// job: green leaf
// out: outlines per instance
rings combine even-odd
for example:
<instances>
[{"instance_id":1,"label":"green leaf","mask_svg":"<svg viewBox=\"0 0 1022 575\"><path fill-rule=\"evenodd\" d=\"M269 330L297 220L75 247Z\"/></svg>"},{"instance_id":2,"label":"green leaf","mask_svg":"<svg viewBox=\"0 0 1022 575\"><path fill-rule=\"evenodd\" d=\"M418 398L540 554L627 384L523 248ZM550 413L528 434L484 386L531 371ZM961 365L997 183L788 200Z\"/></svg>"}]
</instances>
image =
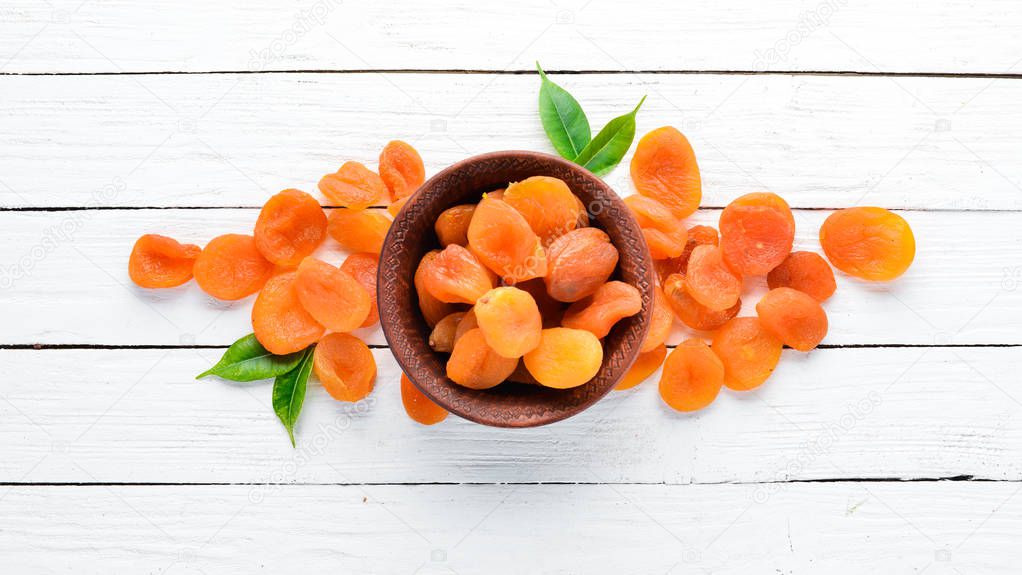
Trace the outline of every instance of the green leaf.
<instances>
[{"instance_id":1,"label":"green leaf","mask_svg":"<svg viewBox=\"0 0 1022 575\"><path fill-rule=\"evenodd\" d=\"M293 370L276 377L272 394L272 403L275 412L287 430L293 447L295 447L294 428L300 414L306 393L307 382L312 371L314 346L311 346L302 352L298 352L301 356L299 363Z\"/></svg>"},{"instance_id":2,"label":"green leaf","mask_svg":"<svg viewBox=\"0 0 1022 575\"><path fill-rule=\"evenodd\" d=\"M631 112L613 119L608 123L573 161L586 168L598 176L602 176L610 172L621 160L627 152L634 138L636 125L635 116L646 98L645 95Z\"/></svg>"},{"instance_id":3,"label":"green leaf","mask_svg":"<svg viewBox=\"0 0 1022 575\"><path fill-rule=\"evenodd\" d=\"M590 143L591 129L587 118L579 103L571 94L550 80L537 62L537 68L542 80L539 96L539 113L545 131L557 152L566 159L573 160Z\"/></svg>"},{"instance_id":4,"label":"green leaf","mask_svg":"<svg viewBox=\"0 0 1022 575\"><path fill-rule=\"evenodd\" d=\"M254 334L250 334L234 342L226 351L218 363L208 370L198 375L195 379L200 379L210 375L233 381L246 382L273 378L292 370L302 358L302 351L282 356L272 354L259 343Z\"/></svg>"}]
</instances>

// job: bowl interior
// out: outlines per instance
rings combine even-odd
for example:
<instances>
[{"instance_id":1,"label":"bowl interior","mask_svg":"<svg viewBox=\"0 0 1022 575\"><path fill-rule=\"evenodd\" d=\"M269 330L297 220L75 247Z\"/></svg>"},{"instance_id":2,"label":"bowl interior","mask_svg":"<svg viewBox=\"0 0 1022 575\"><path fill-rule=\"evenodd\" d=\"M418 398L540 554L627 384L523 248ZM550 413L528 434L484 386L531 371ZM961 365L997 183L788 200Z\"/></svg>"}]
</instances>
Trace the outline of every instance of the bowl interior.
<instances>
[{"instance_id":1,"label":"bowl interior","mask_svg":"<svg viewBox=\"0 0 1022 575\"><path fill-rule=\"evenodd\" d=\"M622 201L606 183L583 168L554 156L533 152L510 151L479 155L454 164L427 181L394 220L381 252L378 281L378 296L382 328L396 358L407 377L432 400L458 416L483 424L504 427L525 427L541 425L564 419L589 407L612 389L633 363L648 327L653 295L652 266L641 230ZM617 278L638 288L643 298L643 312L617 323L604 340L604 361L598 374L584 385L564 390L507 382L488 390L470 390L446 378L446 355L435 353L428 345L429 328L419 310L412 277L424 253L439 248L433 226L441 211L459 204L477 203L482 194L537 174L563 179L588 209L591 225L603 229L619 251Z\"/></svg>"}]
</instances>

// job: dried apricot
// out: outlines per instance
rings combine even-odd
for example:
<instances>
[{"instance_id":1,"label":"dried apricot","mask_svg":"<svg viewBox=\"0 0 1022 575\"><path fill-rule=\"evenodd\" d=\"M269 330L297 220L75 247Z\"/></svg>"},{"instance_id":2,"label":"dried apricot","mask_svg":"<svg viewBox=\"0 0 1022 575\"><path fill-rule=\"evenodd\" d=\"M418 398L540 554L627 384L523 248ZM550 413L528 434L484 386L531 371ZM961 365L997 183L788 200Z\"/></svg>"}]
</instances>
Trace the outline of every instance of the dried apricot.
<instances>
[{"instance_id":1,"label":"dried apricot","mask_svg":"<svg viewBox=\"0 0 1022 575\"><path fill-rule=\"evenodd\" d=\"M456 331L462 319L465 315L465 312L456 312L446 316L438 322L433 328L430 334L428 342L430 346L434 351L442 353L450 353L453 349L456 338Z\"/></svg>"},{"instance_id":2,"label":"dried apricot","mask_svg":"<svg viewBox=\"0 0 1022 575\"><path fill-rule=\"evenodd\" d=\"M202 250L197 245L183 244L169 237L153 234L148 234L140 237L135 243L129 259L129 276L136 285L145 288L169 288L184 284L192 278L194 264Z\"/></svg>"},{"instance_id":3,"label":"dried apricot","mask_svg":"<svg viewBox=\"0 0 1022 575\"><path fill-rule=\"evenodd\" d=\"M542 318L536 302L529 293L511 286L494 288L479 298L473 309L478 324L491 348L502 356L510 358L519 358L539 344L542 328Z\"/></svg>"},{"instance_id":4,"label":"dried apricot","mask_svg":"<svg viewBox=\"0 0 1022 575\"><path fill-rule=\"evenodd\" d=\"M383 210L377 209L358 210L339 208L331 211L328 220L328 232L342 247L354 252L362 252L379 253L391 224L391 220Z\"/></svg>"},{"instance_id":5,"label":"dried apricot","mask_svg":"<svg viewBox=\"0 0 1022 575\"><path fill-rule=\"evenodd\" d=\"M720 217L720 246L725 260L732 269L745 276L765 275L784 260L792 249L795 231L794 218L786 202L774 193L752 193L737 198L724 209Z\"/></svg>"},{"instance_id":6,"label":"dried apricot","mask_svg":"<svg viewBox=\"0 0 1022 575\"><path fill-rule=\"evenodd\" d=\"M658 271L661 279L665 278L672 274L677 273L683 274L687 272L687 266L690 255L694 248L700 245L719 245L719 239L717 230L714 227L698 225L688 228L686 244L682 253L677 257L655 262Z\"/></svg>"},{"instance_id":7,"label":"dried apricot","mask_svg":"<svg viewBox=\"0 0 1022 575\"><path fill-rule=\"evenodd\" d=\"M423 425L433 425L441 422L446 419L448 412L430 399L414 385L406 375L402 374L400 384L402 402L405 410L411 419Z\"/></svg>"},{"instance_id":8,"label":"dried apricot","mask_svg":"<svg viewBox=\"0 0 1022 575\"><path fill-rule=\"evenodd\" d=\"M548 253L548 273L544 279L549 295L556 300L564 302L575 302L593 294L600 286L604 284L616 268L619 256L617 248L611 243L608 235L598 228L580 228L563 235L550 245Z\"/></svg>"},{"instance_id":9,"label":"dried apricot","mask_svg":"<svg viewBox=\"0 0 1022 575\"><path fill-rule=\"evenodd\" d=\"M432 250L424 255L417 268L413 278L413 283L415 287L418 299L420 311L429 326L434 326L442 319L456 310L454 305L441 301L431 294L427 288L426 279L427 271L433 264L440 251Z\"/></svg>"},{"instance_id":10,"label":"dried apricot","mask_svg":"<svg viewBox=\"0 0 1022 575\"><path fill-rule=\"evenodd\" d=\"M690 256L685 277L687 293L703 305L713 311L725 310L732 307L739 299L742 287L742 278L734 273L724 261L721 249L716 246L702 245L695 248Z\"/></svg>"},{"instance_id":11,"label":"dried apricot","mask_svg":"<svg viewBox=\"0 0 1022 575\"><path fill-rule=\"evenodd\" d=\"M257 340L271 353L279 355L287 354L302 350L319 340L325 329L301 304L295 287L297 272L292 271L273 276L265 285L258 295L251 313L252 323Z\"/></svg>"},{"instance_id":12,"label":"dried apricot","mask_svg":"<svg viewBox=\"0 0 1022 575\"><path fill-rule=\"evenodd\" d=\"M294 189L287 189L271 197L262 208L255 226L254 236L257 247L266 259L280 266L296 266L322 243L326 236L327 218L318 202L310 194Z\"/></svg>"},{"instance_id":13,"label":"dried apricot","mask_svg":"<svg viewBox=\"0 0 1022 575\"><path fill-rule=\"evenodd\" d=\"M387 189L381 177L361 163L353 161L349 161L344 163L336 173L324 175L318 183L319 189L332 205L354 209L364 209L379 201L387 195Z\"/></svg>"},{"instance_id":14,"label":"dried apricot","mask_svg":"<svg viewBox=\"0 0 1022 575\"><path fill-rule=\"evenodd\" d=\"M588 382L599 372L603 359L603 348L598 338L589 331L560 327L543 330L539 346L525 355L523 359L530 374L542 385L553 388L564 389L580 386Z\"/></svg>"},{"instance_id":15,"label":"dried apricot","mask_svg":"<svg viewBox=\"0 0 1022 575\"><path fill-rule=\"evenodd\" d=\"M540 238L544 246L548 246L556 238L578 227L582 212L578 199L563 180L546 176L533 176L521 181L510 184L503 195L503 200L521 214Z\"/></svg>"},{"instance_id":16,"label":"dried apricot","mask_svg":"<svg viewBox=\"0 0 1022 575\"><path fill-rule=\"evenodd\" d=\"M376 363L372 353L365 343L352 335L340 333L332 333L324 336L315 349L313 360L313 371L327 392L335 399L340 401L355 402L362 400L373 390L377 371Z\"/></svg>"},{"instance_id":17,"label":"dried apricot","mask_svg":"<svg viewBox=\"0 0 1022 575\"><path fill-rule=\"evenodd\" d=\"M820 242L827 257L834 266L850 275L872 281L890 281L903 274L913 262L916 249L914 235L908 223L901 216L880 207L855 207L836 211L825 220L819 231Z\"/></svg>"},{"instance_id":18,"label":"dried apricot","mask_svg":"<svg viewBox=\"0 0 1022 575\"><path fill-rule=\"evenodd\" d=\"M349 274L364 288L368 295L371 303L369 312L361 327L369 327L375 325L379 320L379 314L377 304L377 286L378 256L372 253L353 253L348 256L341 265L340 269Z\"/></svg>"},{"instance_id":19,"label":"dried apricot","mask_svg":"<svg viewBox=\"0 0 1022 575\"><path fill-rule=\"evenodd\" d=\"M222 300L237 300L248 296L260 290L274 272L274 265L265 258L256 246L255 240L252 236L236 234L227 234L215 238L206 245L196 260L193 269L194 276L201 289L208 294Z\"/></svg>"},{"instance_id":20,"label":"dried apricot","mask_svg":"<svg viewBox=\"0 0 1022 575\"><path fill-rule=\"evenodd\" d=\"M392 218L396 218L404 207L413 196L406 196L406 197L396 200L387 206L387 211Z\"/></svg>"},{"instance_id":21,"label":"dried apricot","mask_svg":"<svg viewBox=\"0 0 1022 575\"><path fill-rule=\"evenodd\" d=\"M717 396L724 382L725 374L725 367L721 360L701 339L689 339L675 348L666 359L659 384L659 392L664 402L677 411L688 412L699 410L711 404Z\"/></svg>"},{"instance_id":22,"label":"dried apricot","mask_svg":"<svg viewBox=\"0 0 1022 575\"><path fill-rule=\"evenodd\" d=\"M477 205L468 228L468 241L469 247L482 263L502 278L505 283L511 284L537 277L544 277L547 272L547 257L538 237L521 214L504 201L487 196L480 201Z\"/></svg>"},{"instance_id":23,"label":"dried apricot","mask_svg":"<svg viewBox=\"0 0 1022 575\"><path fill-rule=\"evenodd\" d=\"M394 141L387 143L379 157L379 166L380 176L388 189L393 200L399 200L414 193L425 181L425 171L423 162L417 151L410 145L402 141Z\"/></svg>"},{"instance_id":24,"label":"dried apricot","mask_svg":"<svg viewBox=\"0 0 1022 575\"><path fill-rule=\"evenodd\" d=\"M630 174L637 191L643 195L658 200L668 207L678 219L683 219L695 212L701 202L701 182L699 170L694 151L685 136L675 128L667 126L651 131L641 138L636 147L630 166Z\"/></svg>"},{"instance_id":25,"label":"dried apricot","mask_svg":"<svg viewBox=\"0 0 1022 575\"><path fill-rule=\"evenodd\" d=\"M742 303L740 298L731 308L723 310L711 310L694 299L686 290L684 274L672 274L664 280L663 289L667 302L677 318L690 328L705 331L711 331L719 328L737 315L741 309Z\"/></svg>"},{"instance_id":26,"label":"dried apricot","mask_svg":"<svg viewBox=\"0 0 1022 575\"><path fill-rule=\"evenodd\" d=\"M837 289L833 272L823 257L813 252L797 251L791 253L782 263L769 272L767 279L769 288L788 287L798 290L811 296L818 301L822 302L829 298Z\"/></svg>"},{"instance_id":27,"label":"dried apricot","mask_svg":"<svg viewBox=\"0 0 1022 575\"><path fill-rule=\"evenodd\" d=\"M606 336L614 325L622 319L639 313L642 308L642 298L637 288L620 281L610 281L601 286L591 295L568 306L561 324L567 328L588 331L601 339Z\"/></svg>"},{"instance_id":28,"label":"dried apricot","mask_svg":"<svg viewBox=\"0 0 1022 575\"><path fill-rule=\"evenodd\" d=\"M768 332L757 317L739 317L731 320L718 330L713 338L712 349L720 359L724 366L724 385L731 389L741 391L750 390L757 387L767 380L775 368L780 358L783 345L780 339Z\"/></svg>"},{"instance_id":29,"label":"dried apricot","mask_svg":"<svg viewBox=\"0 0 1022 575\"><path fill-rule=\"evenodd\" d=\"M491 273L484 267L472 252L457 244L451 244L429 259L424 258L419 266L423 274L422 285L429 293L442 302L474 304L480 297L494 287L494 280Z\"/></svg>"},{"instance_id":30,"label":"dried apricot","mask_svg":"<svg viewBox=\"0 0 1022 575\"><path fill-rule=\"evenodd\" d=\"M649 351L640 353L632 366L615 387L614 390L623 390L632 388L643 382L657 370L664 361L667 351L666 345L660 344Z\"/></svg>"},{"instance_id":31,"label":"dried apricot","mask_svg":"<svg viewBox=\"0 0 1022 575\"><path fill-rule=\"evenodd\" d=\"M687 231L682 224L665 205L655 199L640 195L627 196L624 201L636 219L642 231L651 255L654 260L660 260L677 257L685 251L687 237Z\"/></svg>"},{"instance_id":32,"label":"dried apricot","mask_svg":"<svg viewBox=\"0 0 1022 575\"><path fill-rule=\"evenodd\" d=\"M645 338L640 348L640 353L644 353L649 351L664 343L670 334L673 324L673 313L660 286L656 284L653 289L654 295L649 327Z\"/></svg>"},{"instance_id":33,"label":"dried apricot","mask_svg":"<svg viewBox=\"0 0 1022 575\"><path fill-rule=\"evenodd\" d=\"M828 322L826 314L819 302L808 294L791 288L781 287L769 290L755 306L760 320L764 328L774 334L785 344L799 351L809 351L817 346L827 334Z\"/></svg>"},{"instance_id":34,"label":"dried apricot","mask_svg":"<svg viewBox=\"0 0 1022 575\"><path fill-rule=\"evenodd\" d=\"M515 358L506 358L496 353L487 343L481 329L476 328L469 331L456 341L446 367L447 376L454 382L471 389L487 389L502 383L515 369L519 360Z\"/></svg>"},{"instance_id":35,"label":"dried apricot","mask_svg":"<svg viewBox=\"0 0 1022 575\"><path fill-rule=\"evenodd\" d=\"M340 332L349 332L361 326L368 316L371 306L371 301L364 287L353 277L341 269L314 258L310 257L302 261L297 270L294 287L301 305L319 323L331 331Z\"/></svg>"},{"instance_id":36,"label":"dried apricot","mask_svg":"<svg viewBox=\"0 0 1022 575\"><path fill-rule=\"evenodd\" d=\"M454 337L455 342L468 332L479 327L478 321L476 316L474 307L465 312L459 322L458 322Z\"/></svg>"},{"instance_id":37,"label":"dried apricot","mask_svg":"<svg viewBox=\"0 0 1022 575\"><path fill-rule=\"evenodd\" d=\"M457 244L463 246L468 246L468 231L476 206L471 204L456 205L441 212L435 223L434 228L441 246L445 247L451 244Z\"/></svg>"}]
</instances>

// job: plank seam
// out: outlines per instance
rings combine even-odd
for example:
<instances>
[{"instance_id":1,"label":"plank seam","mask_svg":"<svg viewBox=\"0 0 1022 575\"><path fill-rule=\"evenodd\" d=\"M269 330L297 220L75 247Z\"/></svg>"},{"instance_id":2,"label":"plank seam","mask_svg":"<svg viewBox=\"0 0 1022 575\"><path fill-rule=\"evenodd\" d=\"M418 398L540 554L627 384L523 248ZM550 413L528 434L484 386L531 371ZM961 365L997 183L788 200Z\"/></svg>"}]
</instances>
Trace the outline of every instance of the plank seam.
<instances>
[{"instance_id":1,"label":"plank seam","mask_svg":"<svg viewBox=\"0 0 1022 575\"><path fill-rule=\"evenodd\" d=\"M186 345L170 344L53 344L30 343L28 344L0 344L0 351L7 350L31 350L36 351L59 350L180 350L227 349L229 344ZM955 344L879 343L873 344L865 343L863 344L822 344L815 348L820 350L905 348L912 349L951 349L974 348L1013 348L1022 347L1022 343L967 343ZM382 344L366 344L371 349L389 349L390 346ZM670 349L676 348L676 343L665 346Z\"/></svg>"}]
</instances>

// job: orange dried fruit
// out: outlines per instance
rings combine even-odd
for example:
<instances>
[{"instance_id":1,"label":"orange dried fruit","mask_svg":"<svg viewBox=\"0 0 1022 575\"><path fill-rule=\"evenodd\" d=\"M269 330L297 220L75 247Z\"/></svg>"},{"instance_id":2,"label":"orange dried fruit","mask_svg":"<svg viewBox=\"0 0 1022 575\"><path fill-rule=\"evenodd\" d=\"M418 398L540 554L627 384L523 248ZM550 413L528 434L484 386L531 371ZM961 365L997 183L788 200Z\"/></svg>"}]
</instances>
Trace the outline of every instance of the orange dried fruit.
<instances>
[{"instance_id":1,"label":"orange dried fruit","mask_svg":"<svg viewBox=\"0 0 1022 575\"><path fill-rule=\"evenodd\" d=\"M664 402L677 411L688 412L699 410L711 404L717 396L724 382L725 374L725 367L721 360L701 339L689 339L674 349L666 359L659 384L659 392Z\"/></svg>"},{"instance_id":2,"label":"orange dried fruit","mask_svg":"<svg viewBox=\"0 0 1022 575\"><path fill-rule=\"evenodd\" d=\"M576 387L587 383L599 372L603 359L603 348L598 338L589 331L560 327L543 330L539 346L525 355L523 360L530 374L543 386L560 389Z\"/></svg>"},{"instance_id":3,"label":"orange dried fruit","mask_svg":"<svg viewBox=\"0 0 1022 575\"><path fill-rule=\"evenodd\" d=\"M441 422L446 419L448 412L430 399L414 385L406 375L402 373L400 383L402 402L405 410L411 419L423 425L433 425Z\"/></svg>"},{"instance_id":4,"label":"orange dried fruit","mask_svg":"<svg viewBox=\"0 0 1022 575\"><path fill-rule=\"evenodd\" d=\"M640 353L644 353L652 350L664 343L670 334L673 326L673 315L672 310L660 286L656 284L653 289L654 296L648 331L643 343L640 348Z\"/></svg>"},{"instance_id":5,"label":"orange dried fruit","mask_svg":"<svg viewBox=\"0 0 1022 575\"><path fill-rule=\"evenodd\" d=\"M491 273L484 267L472 252L457 244L451 244L428 259L424 257L420 265L423 287L438 300L449 303L464 303L473 304L484 294L494 287L494 280Z\"/></svg>"},{"instance_id":6,"label":"orange dried fruit","mask_svg":"<svg viewBox=\"0 0 1022 575\"><path fill-rule=\"evenodd\" d=\"M510 358L519 358L536 347L539 343L542 329L542 318L537 304L529 293L515 287L506 286L494 288L479 298L473 309L478 324L491 348L500 355Z\"/></svg>"},{"instance_id":7,"label":"orange dried fruit","mask_svg":"<svg viewBox=\"0 0 1022 575\"><path fill-rule=\"evenodd\" d=\"M688 229L686 244L682 253L677 257L667 259L655 262L658 271L661 279L665 278L672 274L677 273L683 274L687 272L687 266L690 255L694 248L700 245L719 245L719 239L717 230L710 226L697 225Z\"/></svg>"},{"instance_id":8,"label":"orange dried fruit","mask_svg":"<svg viewBox=\"0 0 1022 575\"><path fill-rule=\"evenodd\" d=\"M194 265L202 250L196 245L180 243L172 238L155 234L148 234L140 237L135 243L129 258L129 276L136 285L145 288L167 288L179 286L187 282L192 278Z\"/></svg>"},{"instance_id":9,"label":"orange dried fruit","mask_svg":"<svg viewBox=\"0 0 1022 575\"><path fill-rule=\"evenodd\" d=\"M792 249L795 231L795 222L787 203L774 193L749 193L732 201L722 212L720 218L720 246L725 260L732 269L745 276L765 275L784 260Z\"/></svg>"},{"instance_id":10,"label":"orange dried fruit","mask_svg":"<svg viewBox=\"0 0 1022 575\"><path fill-rule=\"evenodd\" d=\"M457 244L463 246L468 246L468 231L476 206L471 204L452 206L440 213L435 223L434 228L441 246L445 247L451 244Z\"/></svg>"},{"instance_id":11,"label":"orange dried fruit","mask_svg":"<svg viewBox=\"0 0 1022 575\"><path fill-rule=\"evenodd\" d=\"M683 219L695 212L701 202L701 180L698 166L694 152L686 137L673 127L667 126L651 131L641 138L636 147L630 166L630 174L637 191L644 196L658 200L669 208L676 218Z\"/></svg>"},{"instance_id":12,"label":"orange dried fruit","mask_svg":"<svg viewBox=\"0 0 1022 575\"><path fill-rule=\"evenodd\" d=\"M655 199L640 195L627 196L624 201L637 221L642 231L651 255L654 260L661 260L680 256L686 248L687 236L687 231L682 224L665 205Z\"/></svg>"},{"instance_id":13,"label":"orange dried fruit","mask_svg":"<svg viewBox=\"0 0 1022 575\"><path fill-rule=\"evenodd\" d=\"M515 287L529 293L533 298L536 303L541 315L544 328L559 326L564 310L564 304L552 298L547 292L546 286L542 278L534 278L534 279L516 283Z\"/></svg>"},{"instance_id":14,"label":"orange dried fruit","mask_svg":"<svg viewBox=\"0 0 1022 575\"><path fill-rule=\"evenodd\" d=\"M366 291L370 300L370 310L361 327L370 327L379 322L379 314L377 304L377 283L378 257L375 253L350 253L341 265L340 269L352 276Z\"/></svg>"},{"instance_id":15,"label":"orange dried fruit","mask_svg":"<svg viewBox=\"0 0 1022 575\"><path fill-rule=\"evenodd\" d=\"M215 238L208 243L195 261L193 272L197 283L205 293L222 300L237 300L248 296L260 290L274 272L274 265L264 257L257 247L255 240L252 236L237 234L227 234Z\"/></svg>"},{"instance_id":16,"label":"orange dried fruit","mask_svg":"<svg viewBox=\"0 0 1022 575\"><path fill-rule=\"evenodd\" d=\"M852 276L872 281L890 281L902 275L910 266L914 259L916 249L914 235L906 220L893 212L879 207L855 207L836 211L825 220L819 231L820 242L829 261L840 270Z\"/></svg>"},{"instance_id":17,"label":"orange dried fruit","mask_svg":"<svg viewBox=\"0 0 1022 575\"><path fill-rule=\"evenodd\" d=\"M261 210L255 226L254 236L257 247L266 259L278 265L288 267L298 265L304 258L313 253L326 237L327 218L318 202L310 195L299 190L287 189L273 196L267 201Z\"/></svg>"},{"instance_id":18,"label":"orange dried fruit","mask_svg":"<svg viewBox=\"0 0 1022 575\"><path fill-rule=\"evenodd\" d=\"M479 327L478 321L473 307L468 310L458 322L454 337L455 342L459 339L466 333L471 330Z\"/></svg>"},{"instance_id":19,"label":"orange dried fruit","mask_svg":"<svg viewBox=\"0 0 1022 575\"><path fill-rule=\"evenodd\" d=\"M294 287L301 305L319 323L333 332L348 332L358 328L365 322L372 305L368 294L363 286L353 277L341 269L314 258L310 257L302 261L296 272Z\"/></svg>"},{"instance_id":20,"label":"orange dried fruit","mask_svg":"<svg viewBox=\"0 0 1022 575\"><path fill-rule=\"evenodd\" d=\"M617 248L611 243L608 235L598 228L582 228L566 233L551 244L547 255L548 261L548 273L544 279L549 295L556 300L564 302L575 302L593 294L600 286L604 284L616 268L619 256Z\"/></svg>"},{"instance_id":21,"label":"orange dried fruit","mask_svg":"<svg viewBox=\"0 0 1022 575\"><path fill-rule=\"evenodd\" d=\"M349 334L332 333L324 336L315 349L313 360L313 371L327 392L335 399L340 401L355 402L362 400L373 390L377 371L375 359L370 349L359 339Z\"/></svg>"},{"instance_id":22,"label":"orange dried fruit","mask_svg":"<svg viewBox=\"0 0 1022 575\"><path fill-rule=\"evenodd\" d=\"M454 382L471 389L487 389L502 383L515 369L519 360L515 358L506 358L496 353L487 343L481 329L476 328L469 331L456 341L446 367L447 376Z\"/></svg>"},{"instance_id":23,"label":"orange dried fruit","mask_svg":"<svg viewBox=\"0 0 1022 575\"><path fill-rule=\"evenodd\" d=\"M413 197L411 196L406 196L406 197L396 200L387 206L387 212L390 214L391 218L396 218L401 211L404 207L407 202Z\"/></svg>"},{"instance_id":24,"label":"orange dried fruit","mask_svg":"<svg viewBox=\"0 0 1022 575\"><path fill-rule=\"evenodd\" d=\"M806 293L787 287L771 289L756 305L757 314L763 327L776 336L785 344L799 351L809 351L817 346L826 335L828 328L828 320L825 312L818 301Z\"/></svg>"},{"instance_id":25,"label":"orange dried fruit","mask_svg":"<svg viewBox=\"0 0 1022 575\"><path fill-rule=\"evenodd\" d=\"M685 276L681 274L672 274L664 280L663 289L667 302L677 318L690 328L703 331L711 331L719 328L737 315L741 309L742 303L740 298L731 308L723 310L711 310L697 301L688 294L685 285Z\"/></svg>"},{"instance_id":26,"label":"orange dried fruit","mask_svg":"<svg viewBox=\"0 0 1022 575\"><path fill-rule=\"evenodd\" d=\"M610 281L601 286L591 295L570 305L563 316L562 325L567 328L589 331L598 338L604 338L618 321L639 313L642 308L642 300L640 292L635 287L620 281Z\"/></svg>"},{"instance_id":27,"label":"orange dried fruit","mask_svg":"<svg viewBox=\"0 0 1022 575\"><path fill-rule=\"evenodd\" d=\"M640 353L630 369L626 373L615 387L614 390L624 390L632 388L643 382L657 370L664 361L668 350L664 344L661 344L648 351Z\"/></svg>"},{"instance_id":28,"label":"orange dried fruit","mask_svg":"<svg viewBox=\"0 0 1022 575\"><path fill-rule=\"evenodd\" d=\"M511 284L537 277L544 277L547 272L547 257L538 237L521 214L507 203L487 195L477 205L468 227L468 241L469 247L482 263L502 278L505 283Z\"/></svg>"},{"instance_id":29,"label":"orange dried fruit","mask_svg":"<svg viewBox=\"0 0 1022 575\"><path fill-rule=\"evenodd\" d=\"M580 202L563 180L547 176L534 176L518 182L510 183L503 195L503 200L521 214L541 240L544 246L548 246L556 238L578 227L583 212L580 208Z\"/></svg>"},{"instance_id":30,"label":"orange dried fruit","mask_svg":"<svg viewBox=\"0 0 1022 575\"><path fill-rule=\"evenodd\" d=\"M805 251L797 251L791 253L782 263L769 272L767 279L769 288L788 287L798 290L811 296L818 301L822 302L828 299L836 290L836 285L834 275L828 263L818 254Z\"/></svg>"},{"instance_id":31,"label":"orange dried fruit","mask_svg":"<svg viewBox=\"0 0 1022 575\"><path fill-rule=\"evenodd\" d=\"M782 341L765 329L757 317L739 317L731 320L717 331L713 338L712 349L720 359L725 368L724 385L733 390L744 391L756 388L768 379L780 359L783 346Z\"/></svg>"},{"instance_id":32,"label":"orange dried fruit","mask_svg":"<svg viewBox=\"0 0 1022 575\"><path fill-rule=\"evenodd\" d=\"M359 210L340 208L332 210L328 218L328 232L342 247L354 252L367 252L379 254L386 236L391 224L391 220L384 210L376 209Z\"/></svg>"},{"instance_id":33,"label":"orange dried fruit","mask_svg":"<svg viewBox=\"0 0 1022 575\"><path fill-rule=\"evenodd\" d=\"M742 287L742 280L724 261L721 249L716 246L702 245L695 248L690 256L685 277L687 293L701 304L713 311L725 310L732 307L739 299Z\"/></svg>"},{"instance_id":34,"label":"orange dried fruit","mask_svg":"<svg viewBox=\"0 0 1022 575\"><path fill-rule=\"evenodd\" d=\"M256 300L251 313L252 323L257 340L270 352L277 355L284 355L302 350L314 343L323 335L325 329L301 304L295 287L297 272L292 271L282 273L271 278L263 287Z\"/></svg>"},{"instance_id":35,"label":"orange dried fruit","mask_svg":"<svg viewBox=\"0 0 1022 575\"><path fill-rule=\"evenodd\" d=\"M434 326L442 319L457 310L454 305L441 301L431 294L427 287L427 272L433 265L440 252L438 249L426 253L420 261L413 278L413 282L418 298L420 312L429 326Z\"/></svg>"},{"instance_id":36,"label":"orange dried fruit","mask_svg":"<svg viewBox=\"0 0 1022 575\"><path fill-rule=\"evenodd\" d=\"M442 353L450 353L453 349L456 338L456 333L461 320L465 316L465 312L456 312L446 316L438 322L433 328L430 334L428 342L430 346L434 351Z\"/></svg>"},{"instance_id":37,"label":"orange dried fruit","mask_svg":"<svg viewBox=\"0 0 1022 575\"><path fill-rule=\"evenodd\" d=\"M355 209L364 209L379 201L387 195L387 189L381 177L361 163L353 161L347 161L336 172L322 177L318 184L319 189L332 205Z\"/></svg>"},{"instance_id":38,"label":"orange dried fruit","mask_svg":"<svg viewBox=\"0 0 1022 575\"><path fill-rule=\"evenodd\" d=\"M395 140L388 143L382 151L379 157L379 167L380 175L393 200L399 200L409 196L417 190L425 181L425 171L423 162L417 151L410 145L402 141Z\"/></svg>"}]
</instances>

